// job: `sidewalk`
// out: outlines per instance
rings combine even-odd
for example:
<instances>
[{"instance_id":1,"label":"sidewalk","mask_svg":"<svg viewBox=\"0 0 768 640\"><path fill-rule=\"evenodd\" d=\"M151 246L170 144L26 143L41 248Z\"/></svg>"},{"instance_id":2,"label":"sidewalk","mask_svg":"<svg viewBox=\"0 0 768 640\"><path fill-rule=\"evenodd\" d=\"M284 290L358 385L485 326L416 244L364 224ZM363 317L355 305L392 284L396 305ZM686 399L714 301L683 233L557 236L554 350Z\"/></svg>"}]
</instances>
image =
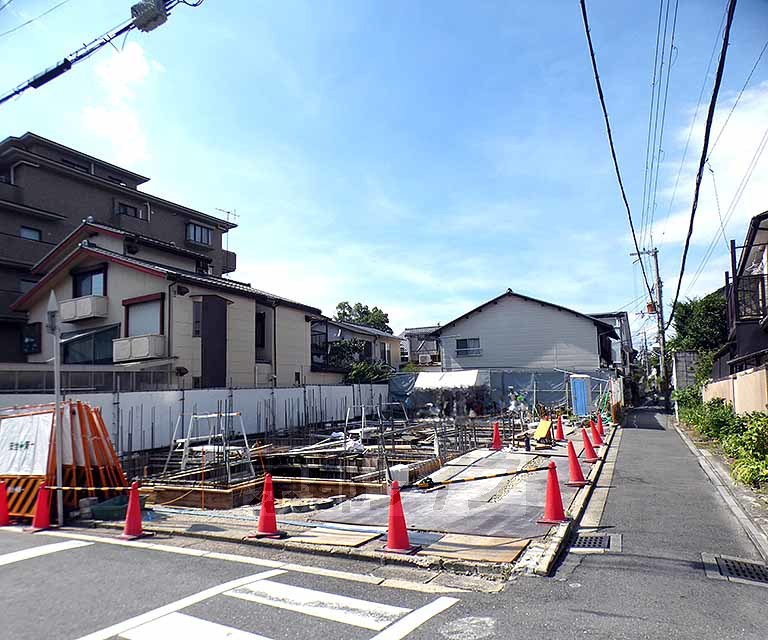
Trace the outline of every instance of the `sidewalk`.
<instances>
[{"instance_id":1,"label":"sidewalk","mask_svg":"<svg viewBox=\"0 0 768 640\"><path fill-rule=\"evenodd\" d=\"M620 431L621 438L602 516L590 523L599 527L585 532L622 535L622 549L587 555L568 553L551 579L518 578L501 596L505 613L499 617L498 637L517 637L522 627L528 640L549 640L553 638L627 639L764 640L768 635L765 602L768 591L763 587L707 578L701 553L722 554L759 560L759 554L674 427L674 417L649 409L631 411Z\"/></svg>"}]
</instances>

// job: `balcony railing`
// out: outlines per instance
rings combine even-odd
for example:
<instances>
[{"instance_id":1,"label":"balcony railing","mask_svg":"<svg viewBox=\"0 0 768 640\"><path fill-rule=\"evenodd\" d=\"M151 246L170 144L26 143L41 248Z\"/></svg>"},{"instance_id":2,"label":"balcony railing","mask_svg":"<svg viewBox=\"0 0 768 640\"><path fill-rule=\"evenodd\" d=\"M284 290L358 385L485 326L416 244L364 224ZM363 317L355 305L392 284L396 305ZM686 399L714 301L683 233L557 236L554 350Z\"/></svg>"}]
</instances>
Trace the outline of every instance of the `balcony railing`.
<instances>
[{"instance_id":1,"label":"balcony railing","mask_svg":"<svg viewBox=\"0 0 768 640\"><path fill-rule=\"evenodd\" d=\"M59 305L60 318L62 322L74 322L94 318L102 318L107 316L108 298L103 296L90 295L61 301Z\"/></svg>"},{"instance_id":2,"label":"balcony railing","mask_svg":"<svg viewBox=\"0 0 768 640\"><path fill-rule=\"evenodd\" d=\"M737 321L748 321L761 320L768 315L768 306L766 302L766 275L755 275L753 276L742 276L737 279L735 287L730 286L731 294L735 293L735 297L731 301L731 317Z\"/></svg>"}]
</instances>

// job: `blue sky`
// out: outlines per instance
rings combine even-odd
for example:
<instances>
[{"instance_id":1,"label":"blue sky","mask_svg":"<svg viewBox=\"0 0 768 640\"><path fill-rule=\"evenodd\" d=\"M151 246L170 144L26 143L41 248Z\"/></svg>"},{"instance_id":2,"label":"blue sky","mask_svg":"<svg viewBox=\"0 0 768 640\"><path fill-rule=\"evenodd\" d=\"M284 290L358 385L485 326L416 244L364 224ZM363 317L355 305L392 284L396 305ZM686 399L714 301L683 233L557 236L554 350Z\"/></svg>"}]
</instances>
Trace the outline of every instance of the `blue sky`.
<instances>
[{"instance_id":1,"label":"blue sky","mask_svg":"<svg viewBox=\"0 0 768 640\"><path fill-rule=\"evenodd\" d=\"M131 33L120 52L109 46L56 81L1 107L4 136L30 130L152 177L145 190L215 215L218 208L238 211L240 227L228 239L241 265L234 276L261 288L319 306L330 315L339 300L362 301L388 311L394 328L447 321L508 288L587 312L616 310L642 295L640 277L627 254L633 249L609 156L576 0L547 2L280 2L207 0L200 8L177 7L167 23L150 34ZM673 202L671 195L726 2L680 0L653 230L668 298L676 281L702 133L701 107ZM594 0L588 4L594 41L628 193L640 228L647 126L658 4ZM0 74L9 89L128 17L130 1L72 0L44 18L0 40ZM768 123L768 57L766 53L710 158L723 217ZM714 132L718 131L766 40L767 1L739 0ZM768 159L762 157L726 226L726 238L742 238L750 216L767 209ZM688 271L692 276L720 226L710 171L706 172ZM719 287L729 260L722 237L694 285L687 277L682 291L695 296ZM0 15L0 33L52 7L56 0L14 0ZM646 227L642 244L652 244Z\"/></svg>"}]
</instances>

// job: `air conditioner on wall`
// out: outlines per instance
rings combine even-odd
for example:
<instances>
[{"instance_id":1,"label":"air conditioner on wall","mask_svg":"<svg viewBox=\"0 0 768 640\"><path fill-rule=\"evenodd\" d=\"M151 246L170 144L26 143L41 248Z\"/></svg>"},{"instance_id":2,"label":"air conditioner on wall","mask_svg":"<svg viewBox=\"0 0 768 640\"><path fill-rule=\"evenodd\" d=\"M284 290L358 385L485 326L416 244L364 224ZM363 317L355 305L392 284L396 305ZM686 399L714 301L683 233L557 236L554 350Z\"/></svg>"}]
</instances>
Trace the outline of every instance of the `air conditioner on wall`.
<instances>
[{"instance_id":1,"label":"air conditioner on wall","mask_svg":"<svg viewBox=\"0 0 768 640\"><path fill-rule=\"evenodd\" d=\"M431 364L432 360L431 361L431 356L428 354L419 354L419 364Z\"/></svg>"}]
</instances>

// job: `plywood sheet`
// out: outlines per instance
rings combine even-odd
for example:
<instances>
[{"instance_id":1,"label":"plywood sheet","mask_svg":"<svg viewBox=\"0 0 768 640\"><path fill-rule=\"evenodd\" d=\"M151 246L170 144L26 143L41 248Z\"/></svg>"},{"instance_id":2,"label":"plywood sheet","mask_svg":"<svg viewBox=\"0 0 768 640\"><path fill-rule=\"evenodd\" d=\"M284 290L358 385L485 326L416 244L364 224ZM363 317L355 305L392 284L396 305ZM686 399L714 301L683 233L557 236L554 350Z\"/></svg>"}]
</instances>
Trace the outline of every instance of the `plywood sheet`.
<instances>
[{"instance_id":1,"label":"plywood sheet","mask_svg":"<svg viewBox=\"0 0 768 640\"><path fill-rule=\"evenodd\" d=\"M528 545L529 540L525 539L455 534L447 534L438 541L421 550L419 554L434 555L450 558L474 561L503 562L513 562Z\"/></svg>"},{"instance_id":2,"label":"plywood sheet","mask_svg":"<svg viewBox=\"0 0 768 640\"><path fill-rule=\"evenodd\" d=\"M335 529L313 528L298 534L291 534L290 539L293 542L298 542L310 544L351 547L357 547L378 537L380 534L365 532L348 531Z\"/></svg>"}]
</instances>

